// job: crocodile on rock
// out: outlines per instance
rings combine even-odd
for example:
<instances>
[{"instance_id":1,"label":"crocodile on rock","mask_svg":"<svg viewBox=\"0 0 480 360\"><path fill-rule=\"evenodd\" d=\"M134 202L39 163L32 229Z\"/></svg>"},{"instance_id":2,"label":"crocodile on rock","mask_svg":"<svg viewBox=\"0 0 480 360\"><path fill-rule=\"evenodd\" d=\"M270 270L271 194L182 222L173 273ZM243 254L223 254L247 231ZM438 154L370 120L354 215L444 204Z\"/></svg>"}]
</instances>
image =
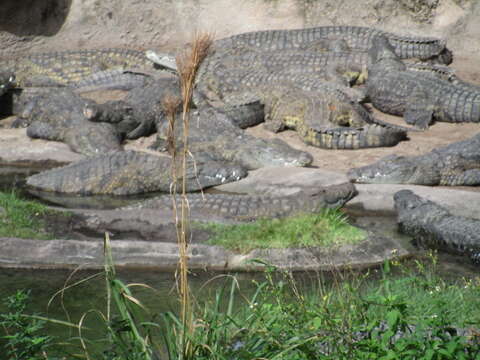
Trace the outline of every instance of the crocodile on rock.
<instances>
[{"instance_id":1,"label":"crocodile on rock","mask_svg":"<svg viewBox=\"0 0 480 360\"><path fill-rule=\"evenodd\" d=\"M413 237L415 243L424 247L433 248L468 256L475 263L480 264L480 220L468 218L451 214L448 210L433 202L422 198L418 196L409 190L402 190L394 194L395 209L397 212L397 220L400 232L407 234Z\"/></svg>"},{"instance_id":2,"label":"crocodile on rock","mask_svg":"<svg viewBox=\"0 0 480 360\"><path fill-rule=\"evenodd\" d=\"M426 154L412 157L407 157L395 155L389 155L370 165L358 168L350 169L347 174L350 181L361 183L393 183L427 185L474 186L480 185L480 133L466 140L450 144L444 147L438 148Z\"/></svg>"},{"instance_id":3,"label":"crocodile on rock","mask_svg":"<svg viewBox=\"0 0 480 360\"><path fill-rule=\"evenodd\" d=\"M88 195L124 195L141 194L151 192L170 192L173 180L171 175L172 161L171 157L157 155L143 152L131 151L118 151L81 160L66 166L45 171L27 178L27 186L35 190L67 194ZM239 180L247 175L246 170L240 166L216 161L196 159L187 161L187 191L197 191L208 187ZM180 160L175 165L177 174L181 174L182 164ZM180 185L182 180L179 175L177 180Z\"/></svg>"},{"instance_id":4,"label":"crocodile on rock","mask_svg":"<svg viewBox=\"0 0 480 360\"><path fill-rule=\"evenodd\" d=\"M217 40L214 44L215 53L225 53L240 48L240 53L252 49L259 49L266 51L291 49L306 50L316 50L320 47L320 51L330 50L337 45L329 45L325 46L325 42L332 41L336 44L339 40L347 45L339 47L355 50L367 51L372 46L372 42L375 37L384 36L392 45L396 54L402 59L413 58L432 61L449 65L452 61L452 53L446 46L445 41L437 38L429 37L401 36L373 28L353 26L322 26L318 27L299 29L254 31L231 36L223 39Z\"/></svg>"},{"instance_id":5,"label":"crocodile on rock","mask_svg":"<svg viewBox=\"0 0 480 360\"><path fill-rule=\"evenodd\" d=\"M273 89L267 89L263 94L263 101L265 105L265 128L275 132L288 128L295 129L303 141L307 144L328 149L358 149L363 148L393 146L408 137L405 129L375 120L361 105L350 100L346 94L335 88L331 88L326 84L317 91L308 92L288 86L284 87L278 86Z\"/></svg>"},{"instance_id":6,"label":"crocodile on rock","mask_svg":"<svg viewBox=\"0 0 480 360\"><path fill-rule=\"evenodd\" d=\"M126 139L134 139L154 133L156 129L156 124L165 121L165 111L163 102L166 96L174 97L180 99L180 85L178 77L169 75L147 80L142 86L136 87L129 91L123 100L108 101L102 104L90 103L84 108L84 114L90 121L99 122L105 122L114 124L121 132L126 134Z\"/></svg>"},{"instance_id":7,"label":"crocodile on rock","mask_svg":"<svg viewBox=\"0 0 480 360\"><path fill-rule=\"evenodd\" d=\"M216 160L236 163L250 170L268 166L308 166L313 160L312 156L307 152L294 149L285 142L279 139L261 139L247 134L241 129L224 113L212 107L205 107L199 110L191 112L189 123L188 150L196 158L210 158ZM169 127L168 122L164 121L158 124L158 136L154 149L163 151L167 150ZM176 146L179 152L183 147L182 141L183 137L183 123L177 119L175 127Z\"/></svg>"},{"instance_id":8,"label":"crocodile on rock","mask_svg":"<svg viewBox=\"0 0 480 360\"><path fill-rule=\"evenodd\" d=\"M237 223L251 222L260 219L292 216L302 213L315 213L327 208L336 208L341 207L356 195L357 191L351 183L342 184L310 189L308 193L304 192L295 195L285 196L265 196L230 194L187 194L189 216L190 220L198 222ZM161 236L162 229L172 225L173 201L172 196L162 195L127 207L110 210L86 210L81 212L83 219L81 227L90 234L95 232L101 234L107 231L117 234L124 232L142 238L150 239ZM177 209L180 209L180 197L176 196ZM193 224L191 230L196 230Z\"/></svg>"},{"instance_id":9,"label":"crocodile on rock","mask_svg":"<svg viewBox=\"0 0 480 360\"><path fill-rule=\"evenodd\" d=\"M85 106L94 101L85 99L67 88L58 89L42 88L32 90L32 94L27 91L21 94L26 100L21 99L17 102L22 103L22 109L17 122L27 126L27 135L32 138L39 138L49 140L65 142L73 151L90 156L112 151L122 150L120 145L122 135L114 125L106 123L97 123L89 121L83 114Z\"/></svg>"},{"instance_id":10,"label":"crocodile on rock","mask_svg":"<svg viewBox=\"0 0 480 360\"><path fill-rule=\"evenodd\" d=\"M79 91L88 91L109 88L116 88L125 89L142 84L148 75L153 75L159 73L159 69L168 69L154 62L162 60L159 54L157 60L153 59L144 52L131 49L115 48L105 49L74 50L42 53L22 54L0 59L0 71L13 73L17 79L18 87L54 86L52 87L65 86L71 87Z\"/></svg>"},{"instance_id":11,"label":"crocodile on rock","mask_svg":"<svg viewBox=\"0 0 480 360\"><path fill-rule=\"evenodd\" d=\"M353 149L395 145L406 138L406 128L387 124L375 119L362 105L352 99L345 84L327 82L325 75L309 76L303 71L296 72L269 70L261 64L253 69L238 70L224 69L220 66L215 67L213 71L205 73L197 85L196 91L197 105L202 102L220 109L233 118L235 123L241 127L245 124L254 125L265 120L268 129L279 132L285 126L296 128L305 143L320 147L334 149ZM312 59L322 57L328 61L328 57L312 54ZM362 70L352 68L351 74ZM344 69L345 72L349 66L345 63ZM291 60L293 56L287 55ZM295 60L291 63L296 64Z\"/></svg>"},{"instance_id":12,"label":"crocodile on rock","mask_svg":"<svg viewBox=\"0 0 480 360\"><path fill-rule=\"evenodd\" d=\"M385 38L379 37L374 40L370 53L373 63L368 67L367 96L375 107L384 112L395 115L402 115L408 124L412 124L421 129L427 128L432 121L457 122L480 122L480 87L461 81L456 78L443 78L433 71L419 71L407 68L394 52L391 46Z\"/></svg>"}]
</instances>

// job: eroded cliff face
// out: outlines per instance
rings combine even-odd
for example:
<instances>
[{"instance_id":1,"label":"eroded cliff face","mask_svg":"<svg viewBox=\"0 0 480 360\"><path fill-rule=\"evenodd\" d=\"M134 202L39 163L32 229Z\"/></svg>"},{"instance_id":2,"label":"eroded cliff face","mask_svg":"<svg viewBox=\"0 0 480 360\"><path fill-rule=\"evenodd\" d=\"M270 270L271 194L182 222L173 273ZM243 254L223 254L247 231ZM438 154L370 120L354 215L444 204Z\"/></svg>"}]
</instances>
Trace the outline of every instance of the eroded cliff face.
<instances>
[{"instance_id":1,"label":"eroded cliff face","mask_svg":"<svg viewBox=\"0 0 480 360\"><path fill-rule=\"evenodd\" d=\"M0 5L0 56L19 51L35 51L84 48L129 46L127 47L173 50L189 41L195 31L210 31L218 38L237 33L262 29L307 27L321 25L351 25L372 26L403 34L418 34L444 37L455 52L480 58L480 0L266 0L52 0L1 0Z\"/></svg>"}]
</instances>

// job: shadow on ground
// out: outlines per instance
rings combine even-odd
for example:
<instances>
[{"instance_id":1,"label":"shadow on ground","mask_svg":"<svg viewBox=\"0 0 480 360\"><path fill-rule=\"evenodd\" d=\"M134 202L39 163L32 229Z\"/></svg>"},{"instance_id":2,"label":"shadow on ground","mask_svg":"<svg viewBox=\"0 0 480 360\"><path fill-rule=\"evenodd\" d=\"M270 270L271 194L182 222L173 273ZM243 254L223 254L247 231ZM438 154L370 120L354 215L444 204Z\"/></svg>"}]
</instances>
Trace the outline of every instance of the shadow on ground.
<instances>
[{"instance_id":1,"label":"shadow on ground","mask_svg":"<svg viewBox=\"0 0 480 360\"><path fill-rule=\"evenodd\" d=\"M40 1L36 0L2 0L0 4L0 31L5 31L18 36L29 36L33 35L52 36L56 34L61 28L65 21L69 12L71 6L72 0L44 0Z\"/></svg>"}]
</instances>

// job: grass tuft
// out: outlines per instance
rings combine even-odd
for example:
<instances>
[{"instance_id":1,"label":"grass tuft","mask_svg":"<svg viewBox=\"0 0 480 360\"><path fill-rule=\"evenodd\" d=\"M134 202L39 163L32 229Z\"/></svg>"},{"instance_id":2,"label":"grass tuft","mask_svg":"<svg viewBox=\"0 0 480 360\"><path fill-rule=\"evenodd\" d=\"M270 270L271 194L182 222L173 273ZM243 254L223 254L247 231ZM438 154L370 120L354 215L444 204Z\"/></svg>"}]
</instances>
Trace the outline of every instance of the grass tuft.
<instances>
[{"instance_id":1,"label":"grass tuft","mask_svg":"<svg viewBox=\"0 0 480 360\"><path fill-rule=\"evenodd\" d=\"M349 224L345 215L338 210L329 209L317 214L301 214L296 216L280 219L265 219L259 220L254 223L229 225L221 224L200 224L207 229L213 231L214 237L208 242L212 245L218 245L226 248L244 253L255 249L301 247L311 247L315 246L326 247L333 247L348 244L354 244L366 239L366 232Z\"/></svg>"},{"instance_id":2,"label":"grass tuft","mask_svg":"<svg viewBox=\"0 0 480 360\"><path fill-rule=\"evenodd\" d=\"M10 192L0 192L0 237L5 237L26 238L46 240L47 239L53 239L53 235L48 233L45 229L45 223L42 218L50 212L44 205L31 201L22 200L14 190Z\"/></svg>"}]
</instances>

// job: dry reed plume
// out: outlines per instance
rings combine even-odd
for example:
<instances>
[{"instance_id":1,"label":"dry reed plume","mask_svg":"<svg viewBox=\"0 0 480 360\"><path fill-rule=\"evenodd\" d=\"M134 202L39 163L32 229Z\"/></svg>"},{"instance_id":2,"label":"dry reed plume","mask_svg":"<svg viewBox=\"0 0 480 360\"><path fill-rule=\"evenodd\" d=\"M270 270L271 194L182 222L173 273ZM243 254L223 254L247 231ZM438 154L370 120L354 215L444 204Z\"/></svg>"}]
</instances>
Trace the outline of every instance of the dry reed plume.
<instances>
[{"instance_id":1,"label":"dry reed plume","mask_svg":"<svg viewBox=\"0 0 480 360\"><path fill-rule=\"evenodd\" d=\"M179 101L172 98L168 98L164 99L163 105L167 115L169 123L169 128L167 138L167 148L172 156L172 191L174 214L177 231L177 240L179 247L179 282L178 287L181 303L181 310L180 314L183 330L179 337L180 347L182 350L182 358L187 358L192 349L188 340L190 334L194 331L188 282L188 258L187 254L189 242L187 238L188 212L188 203L186 195L187 163L187 159L190 154L188 148L189 124L189 112L196 73L201 63L208 53L213 40L211 34L199 33L195 35L190 48L179 55L176 59L178 72L180 80L182 102L183 148L180 154L182 163L181 174L182 179L181 200L181 215L179 220L176 205L176 179L178 178L176 157L177 157L175 134L175 116L176 110L179 105Z\"/></svg>"}]
</instances>

